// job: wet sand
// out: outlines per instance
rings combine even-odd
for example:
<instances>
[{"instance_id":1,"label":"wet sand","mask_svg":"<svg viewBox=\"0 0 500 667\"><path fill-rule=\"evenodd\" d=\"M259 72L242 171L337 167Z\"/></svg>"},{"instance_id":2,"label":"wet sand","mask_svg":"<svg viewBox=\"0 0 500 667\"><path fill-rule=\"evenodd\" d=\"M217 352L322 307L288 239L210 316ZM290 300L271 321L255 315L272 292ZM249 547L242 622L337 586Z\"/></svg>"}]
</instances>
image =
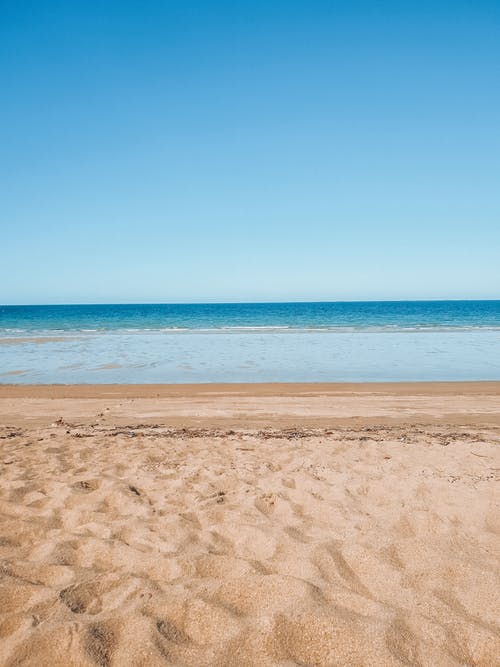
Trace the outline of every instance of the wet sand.
<instances>
[{"instance_id":1,"label":"wet sand","mask_svg":"<svg viewBox=\"0 0 500 667\"><path fill-rule=\"evenodd\" d=\"M500 652L499 608L500 504L500 382L475 383L254 385L0 386L0 665L9 665L409 665L498 665Z\"/></svg>"},{"instance_id":2,"label":"wet sand","mask_svg":"<svg viewBox=\"0 0 500 667\"><path fill-rule=\"evenodd\" d=\"M42 336L20 337L4 337L0 338L0 345L18 345L30 343L41 344L57 342L65 342L69 340L73 341L76 340L83 340L82 336L73 336Z\"/></svg>"}]
</instances>

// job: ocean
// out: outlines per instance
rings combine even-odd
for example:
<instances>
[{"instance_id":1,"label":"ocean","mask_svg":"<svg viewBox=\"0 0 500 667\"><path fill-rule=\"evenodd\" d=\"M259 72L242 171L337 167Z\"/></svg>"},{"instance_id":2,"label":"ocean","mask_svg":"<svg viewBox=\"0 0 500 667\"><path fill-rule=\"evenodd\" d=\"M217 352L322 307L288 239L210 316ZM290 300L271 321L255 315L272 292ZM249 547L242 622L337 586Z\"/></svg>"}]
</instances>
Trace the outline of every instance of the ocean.
<instances>
[{"instance_id":1,"label":"ocean","mask_svg":"<svg viewBox=\"0 0 500 667\"><path fill-rule=\"evenodd\" d=\"M26 306L0 306L0 383L153 383L226 382L316 382L470 380L500 380L500 301L400 301L396 302L361 302L93 305Z\"/></svg>"}]
</instances>

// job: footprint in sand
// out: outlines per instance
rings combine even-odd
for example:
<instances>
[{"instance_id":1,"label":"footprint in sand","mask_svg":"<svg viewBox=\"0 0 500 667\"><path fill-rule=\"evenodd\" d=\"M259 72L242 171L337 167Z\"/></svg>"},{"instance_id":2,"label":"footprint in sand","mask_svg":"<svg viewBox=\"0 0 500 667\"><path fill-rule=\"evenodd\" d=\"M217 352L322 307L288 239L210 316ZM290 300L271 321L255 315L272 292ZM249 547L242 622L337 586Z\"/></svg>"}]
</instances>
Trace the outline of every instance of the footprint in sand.
<instances>
[{"instance_id":1,"label":"footprint in sand","mask_svg":"<svg viewBox=\"0 0 500 667\"><path fill-rule=\"evenodd\" d=\"M72 488L77 491L84 493L88 493L97 490L101 484L100 480L94 479L90 479L88 480L82 480L75 483Z\"/></svg>"}]
</instances>

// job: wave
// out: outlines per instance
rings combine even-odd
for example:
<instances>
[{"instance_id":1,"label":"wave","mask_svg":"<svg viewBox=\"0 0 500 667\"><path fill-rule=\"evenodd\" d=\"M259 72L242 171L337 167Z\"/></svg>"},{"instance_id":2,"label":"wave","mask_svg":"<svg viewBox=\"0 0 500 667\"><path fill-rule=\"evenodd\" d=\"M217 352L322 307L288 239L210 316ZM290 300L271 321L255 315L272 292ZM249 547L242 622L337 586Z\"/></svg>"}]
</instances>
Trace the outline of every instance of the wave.
<instances>
[{"instance_id":1,"label":"wave","mask_svg":"<svg viewBox=\"0 0 500 667\"><path fill-rule=\"evenodd\" d=\"M24 329L0 328L0 339L4 338L45 337L53 337L70 339L106 335L117 335L127 336L148 335L157 336L161 335L210 334L242 335L249 334L279 334L286 335L293 334L324 333L340 334L375 333L393 333L482 332L500 332L500 326L484 325L460 325L440 324L404 325L391 324L381 325L321 325L301 326L281 325L235 326L193 327L163 327L111 328L107 327L97 328L74 328L70 329L34 328Z\"/></svg>"}]
</instances>

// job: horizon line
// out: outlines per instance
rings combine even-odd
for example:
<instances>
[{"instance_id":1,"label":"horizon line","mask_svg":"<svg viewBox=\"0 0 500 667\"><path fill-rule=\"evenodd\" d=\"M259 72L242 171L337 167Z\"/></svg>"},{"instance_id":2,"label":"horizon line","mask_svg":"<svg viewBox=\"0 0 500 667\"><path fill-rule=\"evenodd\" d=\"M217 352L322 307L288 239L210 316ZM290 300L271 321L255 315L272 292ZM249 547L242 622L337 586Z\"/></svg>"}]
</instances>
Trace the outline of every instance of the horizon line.
<instances>
[{"instance_id":1,"label":"horizon line","mask_svg":"<svg viewBox=\"0 0 500 667\"><path fill-rule=\"evenodd\" d=\"M261 305L310 304L336 304L359 303L423 303L434 302L438 303L459 302L495 302L500 301L500 297L496 298L428 298L400 299L350 299L328 300L296 300L242 301L134 301L127 302L123 301L109 302L68 302L46 303L13 303L15 304L4 303L0 304L0 308L20 307L95 306L173 306L202 305Z\"/></svg>"}]
</instances>

